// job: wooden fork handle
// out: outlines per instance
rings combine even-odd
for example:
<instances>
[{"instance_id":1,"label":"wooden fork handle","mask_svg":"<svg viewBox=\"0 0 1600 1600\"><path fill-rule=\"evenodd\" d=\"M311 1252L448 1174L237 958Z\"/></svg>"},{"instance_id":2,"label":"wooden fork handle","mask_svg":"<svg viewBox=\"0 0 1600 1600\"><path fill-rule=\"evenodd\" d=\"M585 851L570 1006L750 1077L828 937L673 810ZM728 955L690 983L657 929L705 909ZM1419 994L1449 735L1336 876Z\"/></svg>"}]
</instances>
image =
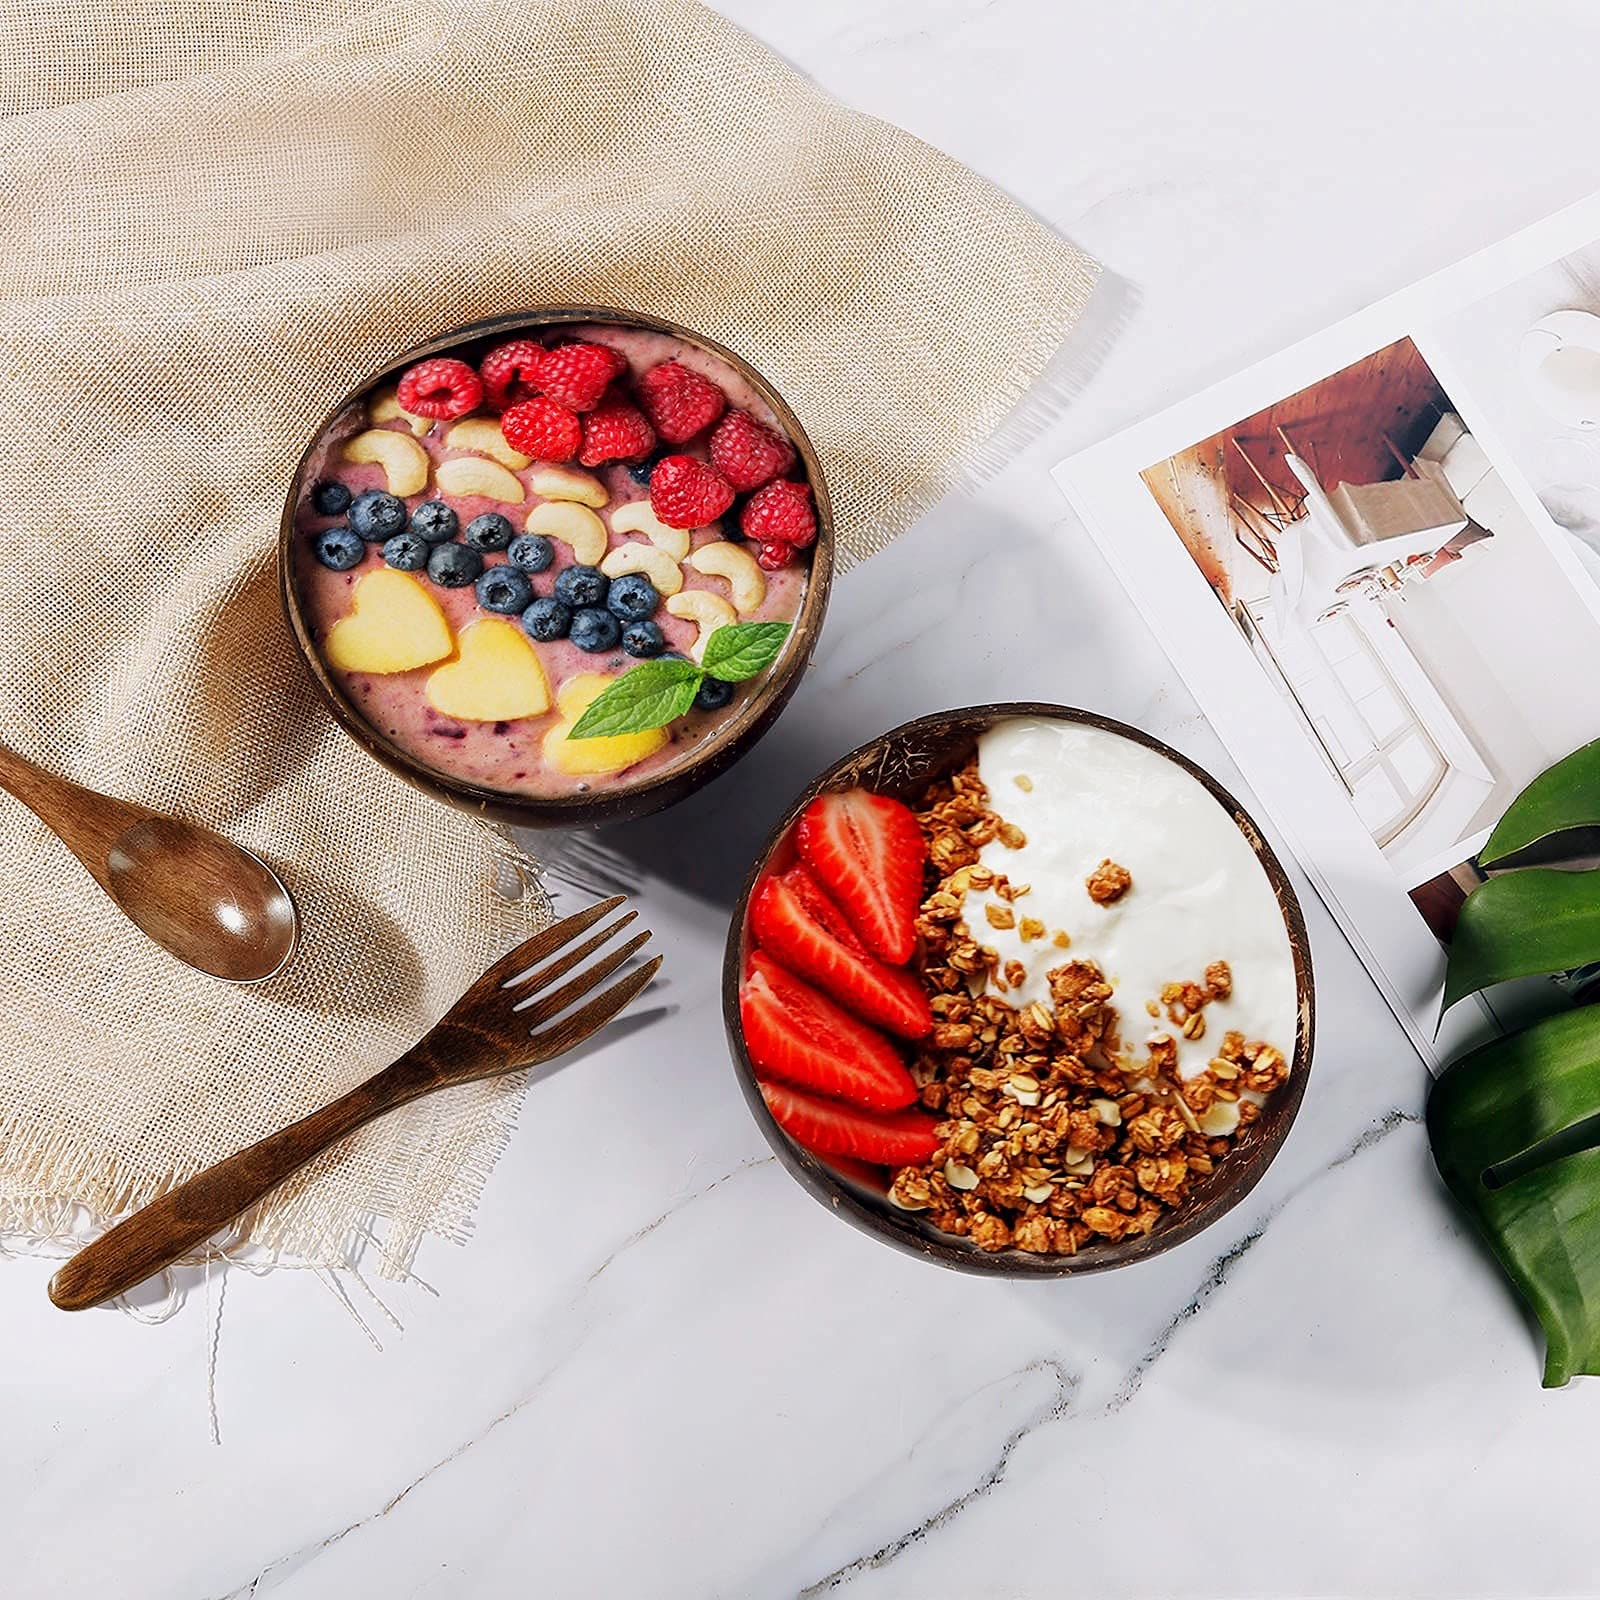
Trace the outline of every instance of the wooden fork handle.
<instances>
[{"instance_id":1,"label":"wooden fork handle","mask_svg":"<svg viewBox=\"0 0 1600 1600\"><path fill-rule=\"evenodd\" d=\"M117 1225L66 1262L51 1279L49 1296L63 1310L87 1309L140 1283L213 1235L324 1150L373 1118L427 1091L437 1080L430 1062L418 1053L406 1057L312 1114L210 1167Z\"/></svg>"}]
</instances>

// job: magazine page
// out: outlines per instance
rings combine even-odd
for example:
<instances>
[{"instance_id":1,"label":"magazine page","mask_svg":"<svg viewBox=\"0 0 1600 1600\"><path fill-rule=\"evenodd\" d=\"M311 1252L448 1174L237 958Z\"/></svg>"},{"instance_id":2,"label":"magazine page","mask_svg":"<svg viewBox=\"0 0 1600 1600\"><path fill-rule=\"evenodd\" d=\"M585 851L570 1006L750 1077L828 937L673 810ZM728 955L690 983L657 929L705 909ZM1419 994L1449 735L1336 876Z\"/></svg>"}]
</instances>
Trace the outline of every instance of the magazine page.
<instances>
[{"instance_id":1,"label":"magazine page","mask_svg":"<svg viewBox=\"0 0 1600 1600\"><path fill-rule=\"evenodd\" d=\"M1460 1005L1439 1025L1444 949L1461 903L1483 876L1473 859L1509 802L1536 773L1600 734L1600 280L1600 196L1594 197L1063 463L1055 474L1430 1067L1499 1023L1487 1002Z\"/></svg>"}]
</instances>

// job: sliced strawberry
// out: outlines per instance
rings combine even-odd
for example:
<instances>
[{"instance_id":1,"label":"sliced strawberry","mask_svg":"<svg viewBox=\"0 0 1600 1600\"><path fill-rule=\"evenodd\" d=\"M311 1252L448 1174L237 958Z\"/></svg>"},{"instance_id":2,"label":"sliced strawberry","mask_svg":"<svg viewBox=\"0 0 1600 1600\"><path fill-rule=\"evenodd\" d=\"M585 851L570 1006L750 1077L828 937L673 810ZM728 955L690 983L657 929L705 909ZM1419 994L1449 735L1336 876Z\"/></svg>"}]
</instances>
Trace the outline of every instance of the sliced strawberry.
<instances>
[{"instance_id":1,"label":"sliced strawberry","mask_svg":"<svg viewBox=\"0 0 1600 1600\"><path fill-rule=\"evenodd\" d=\"M798 824L797 839L800 855L830 895L844 909L868 950L897 966L909 960L915 945L914 921L921 898L926 845L915 817L905 805L888 797L857 789L818 796L805 810Z\"/></svg>"},{"instance_id":2,"label":"sliced strawberry","mask_svg":"<svg viewBox=\"0 0 1600 1600\"><path fill-rule=\"evenodd\" d=\"M930 1033L934 1021L920 981L907 969L891 967L844 944L810 914L802 900L783 878L766 877L752 901L751 928L760 948L779 960L788 970L807 979L862 1018L905 1038L918 1039Z\"/></svg>"},{"instance_id":3,"label":"sliced strawberry","mask_svg":"<svg viewBox=\"0 0 1600 1600\"><path fill-rule=\"evenodd\" d=\"M741 1018L747 1051L760 1073L878 1110L910 1105L918 1093L898 1052L888 1039L785 970L766 951L756 951L740 994Z\"/></svg>"},{"instance_id":4,"label":"sliced strawberry","mask_svg":"<svg viewBox=\"0 0 1600 1600\"><path fill-rule=\"evenodd\" d=\"M935 1118L919 1110L872 1113L764 1081L759 1085L769 1110L786 1133L798 1143L822 1156L845 1156L887 1166L920 1164L930 1159L938 1147Z\"/></svg>"},{"instance_id":5,"label":"sliced strawberry","mask_svg":"<svg viewBox=\"0 0 1600 1600\"><path fill-rule=\"evenodd\" d=\"M800 902L809 916L848 949L859 955L866 955L867 951L844 913L829 897L815 877L803 863L797 862L781 875L781 880Z\"/></svg>"}]
</instances>

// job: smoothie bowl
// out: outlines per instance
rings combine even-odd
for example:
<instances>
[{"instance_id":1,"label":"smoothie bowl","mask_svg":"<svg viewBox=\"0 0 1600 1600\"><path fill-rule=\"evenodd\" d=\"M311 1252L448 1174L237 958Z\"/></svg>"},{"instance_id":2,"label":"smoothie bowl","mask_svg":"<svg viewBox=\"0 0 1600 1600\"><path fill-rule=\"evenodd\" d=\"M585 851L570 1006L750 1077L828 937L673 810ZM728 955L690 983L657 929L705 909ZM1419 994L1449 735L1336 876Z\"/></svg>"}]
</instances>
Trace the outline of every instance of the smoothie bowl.
<instances>
[{"instance_id":1,"label":"smoothie bowl","mask_svg":"<svg viewBox=\"0 0 1600 1600\"><path fill-rule=\"evenodd\" d=\"M919 719L867 745L817 778L779 826L750 877L731 928L724 977L725 1019L745 1099L781 1160L811 1193L856 1225L906 1251L959 1270L1015 1277L1060 1276L1118 1266L1159 1253L1206 1228L1253 1188L1287 1135L1304 1093L1313 1042L1313 988L1304 920L1284 870L1248 816L1212 778L1145 733L1086 712L1034 703L971 708Z\"/></svg>"},{"instance_id":2,"label":"smoothie bowl","mask_svg":"<svg viewBox=\"0 0 1600 1600\"><path fill-rule=\"evenodd\" d=\"M827 491L813 449L782 397L739 357L701 337L629 312L582 306L476 325L422 347L349 396L320 427L294 475L280 533L280 584L288 624L335 719L384 764L443 799L504 821L534 826L584 824L642 814L671 803L727 767L770 726L796 687L820 630L831 574L833 532Z\"/></svg>"}]
</instances>

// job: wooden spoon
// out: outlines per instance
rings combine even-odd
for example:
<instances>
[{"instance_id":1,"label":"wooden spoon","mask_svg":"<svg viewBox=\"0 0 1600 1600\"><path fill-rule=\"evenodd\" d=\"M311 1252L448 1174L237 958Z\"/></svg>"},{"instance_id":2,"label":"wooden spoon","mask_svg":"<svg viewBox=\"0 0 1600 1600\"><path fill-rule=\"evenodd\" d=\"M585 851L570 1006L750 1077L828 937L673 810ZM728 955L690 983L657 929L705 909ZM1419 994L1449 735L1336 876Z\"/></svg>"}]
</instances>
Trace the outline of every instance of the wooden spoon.
<instances>
[{"instance_id":1,"label":"wooden spoon","mask_svg":"<svg viewBox=\"0 0 1600 1600\"><path fill-rule=\"evenodd\" d=\"M0 744L0 786L33 811L76 857L135 926L181 961L209 974L240 983L260 982L278 973L292 956L298 938L298 919L292 900L282 882L258 857L207 828L100 794L53 775Z\"/></svg>"}]
</instances>

